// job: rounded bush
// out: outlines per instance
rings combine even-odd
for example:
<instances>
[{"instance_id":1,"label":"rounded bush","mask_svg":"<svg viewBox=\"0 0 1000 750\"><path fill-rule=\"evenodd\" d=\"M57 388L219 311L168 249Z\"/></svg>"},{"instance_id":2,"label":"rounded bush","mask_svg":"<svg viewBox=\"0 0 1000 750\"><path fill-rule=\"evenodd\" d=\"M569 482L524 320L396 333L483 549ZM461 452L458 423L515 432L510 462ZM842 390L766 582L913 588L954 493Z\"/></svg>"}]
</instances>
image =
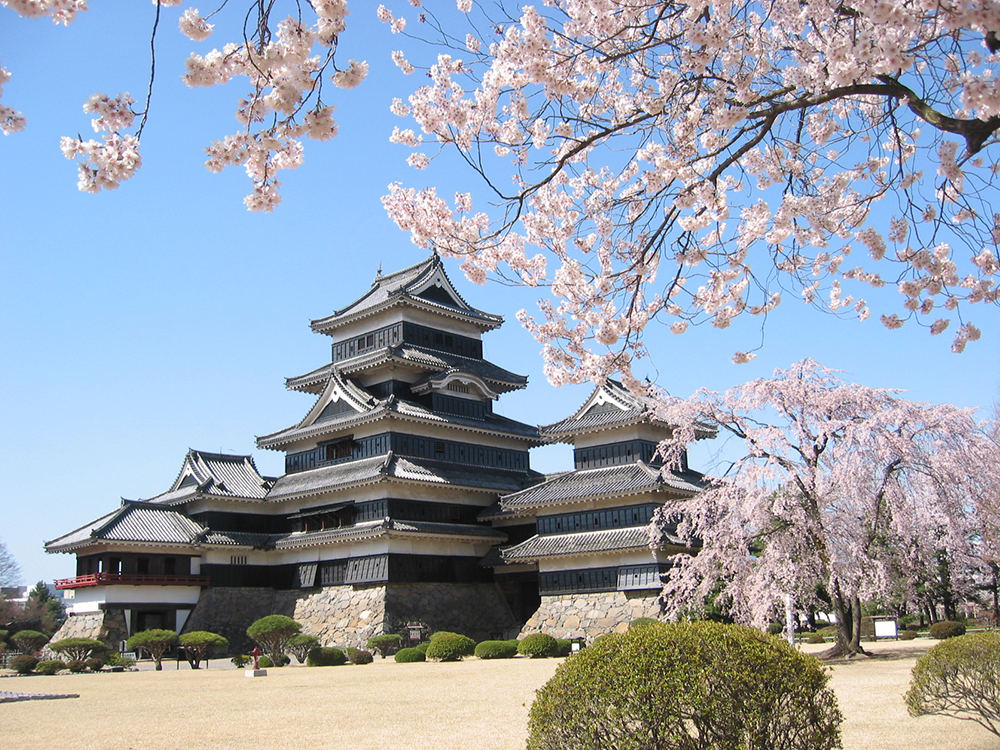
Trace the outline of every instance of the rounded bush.
<instances>
[{"instance_id":1,"label":"rounded bush","mask_svg":"<svg viewBox=\"0 0 1000 750\"><path fill-rule=\"evenodd\" d=\"M916 639L918 635L916 631L907 629L899 632L898 635L899 640L911 640Z\"/></svg>"},{"instance_id":2,"label":"rounded bush","mask_svg":"<svg viewBox=\"0 0 1000 750\"><path fill-rule=\"evenodd\" d=\"M462 657L473 655L476 644L472 639L466 636L454 633L433 636L425 654L426 658L444 661L459 661Z\"/></svg>"},{"instance_id":3,"label":"rounded bush","mask_svg":"<svg viewBox=\"0 0 1000 750\"><path fill-rule=\"evenodd\" d=\"M134 668L136 663L134 658L122 656L121 654L112 652L108 654L105 660L106 665L113 667L121 667L127 669Z\"/></svg>"},{"instance_id":4,"label":"rounded bush","mask_svg":"<svg viewBox=\"0 0 1000 750\"><path fill-rule=\"evenodd\" d=\"M640 617L631 621L628 626L630 630L635 628L663 624L659 620L649 617Z\"/></svg>"},{"instance_id":5,"label":"rounded bush","mask_svg":"<svg viewBox=\"0 0 1000 750\"><path fill-rule=\"evenodd\" d=\"M88 670L93 672L97 672L103 669L105 663L103 659L93 657L85 660L85 665Z\"/></svg>"},{"instance_id":6,"label":"rounded bush","mask_svg":"<svg viewBox=\"0 0 1000 750\"><path fill-rule=\"evenodd\" d=\"M767 633L771 635L780 635L784 630L784 625L780 623L775 622L768 623Z\"/></svg>"},{"instance_id":7,"label":"rounded bush","mask_svg":"<svg viewBox=\"0 0 1000 750\"><path fill-rule=\"evenodd\" d=\"M51 659L38 662L34 669L35 673L45 675L53 675L60 671L66 669L68 665L61 660L57 659ZM83 671L83 668L73 671ZM82 662L78 663L82 666Z\"/></svg>"},{"instance_id":8,"label":"rounded bush","mask_svg":"<svg viewBox=\"0 0 1000 750\"><path fill-rule=\"evenodd\" d=\"M905 630L915 632L919 632L920 628L919 624L915 622L905 624Z\"/></svg>"},{"instance_id":9,"label":"rounded bush","mask_svg":"<svg viewBox=\"0 0 1000 750\"><path fill-rule=\"evenodd\" d=\"M589 750L711 746L715 750L829 750L840 747L839 726L842 719L833 693L827 686L829 675L815 658L799 653L788 644L749 628L710 622L685 622L606 635L562 664L551 680L538 691L530 713L528 750Z\"/></svg>"},{"instance_id":10,"label":"rounded bush","mask_svg":"<svg viewBox=\"0 0 1000 750\"><path fill-rule=\"evenodd\" d=\"M373 656L369 651L361 650L355 650L350 656L351 663L357 665L373 663L374 658Z\"/></svg>"},{"instance_id":11,"label":"rounded bush","mask_svg":"<svg viewBox=\"0 0 1000 750\"><path fill-rule=\"evenodd\" d=\"M806 636L805 642L809 644L823 644L827 642L824 637L818 633L813 633Z\"/></svg>"},{"instance_id":12,"label":"rounded bush","mask_svg":"<svg viewBox=\"0 0 1000 750\"><path fill-rule=\"evenodd\" d=\"M395 662L400 663L407 663L422 662L426 661L426 657L423 651L415 647L413 648L404 648L397 651L394 657Z\"/></svg>"},{"instance_id":13,"label":"rounded bush","mask_svg":"<svg viewBox=\"0 0 1000 750\"><path fill-rule=\"evenodd\" d=\"M517 644L509 641L491 640L480 642L475 648L474 655L480 659L502 659L511 658L517 655Z\"/></svg>"},{"instance_id":14,"label":"rounded bush","mask_svg":"<svg viewBox=\"0 0 1000 750\"><path fill-rule=\"evenodd\" d=\"M942 640L962 636L966 634L966 628L963 623L952 621L942 621L930 625L929 634L931 638Z\"/></svg>"},{"instance_id":15,"label":"rounded bush","mask_svg":"<svg viewBox=\"0 0 1000 750\"><path fill-rule=\"evenodd\" d=\"M345 664L347 660L347 656L341 649L329 647L319 647L310 651L307 658L307 666L313 667L336 666Z\"/></svg>"},{"instance_id":16,"label":"rounded bush","mask_svg":"<svg viewBox=\"0 0 1000 750\"><path fill-rule=\"evenodd\" d=\"M11 658L9 662L9 667L18 673L23 675L30 674L34 671L39 662L39 658L29 655L19 655Z\"/></svg>"},{"instance_id":17,"label":"rounded bush","mask_svg":"<svg viewBox=\"0 0 1000 750\"><path fill-rule=\"evenodd\" d=\"M422 642L413 647L417 650L426 655L426 652L429 646L429 642Z\"/></svg>"},{"instance_id":18,"label":"rounded bush","mask_svg":"<svg viewBox=\"0 0 1000 750\"><path fill-rule=\"evenodd\" d=\"M86 661L79 659L72 659L64 664L64 667L73 673L81 673L86 671Z\"/></svg>"},{"instance_id":19,"label":"rounded bush","mask_svg":"<svg viewBox=\"0 0 1000 750\"><path fill-rule=\"evenodd\" d=\"M904 699L911 715L939 714L974 721L1000 737L1000 728L997 724L1000 711L1000 632L982 632L950 638L934 646L918 659L912 671L910 687Z\"/></svg>"},{"instance_id":20,"label":"rounded bush","mask_svg":"<svg viewBox=\"0 0 1000 750\"><path fill-rule=\"evenodd\" d=\"M523 638L518 645L518 653L531 658L538 658L551 657L557 654L559 646L555 638L545 633L534 633ZM644 628L638 628L639 631Z\"/></svg>"},{"instance_id":21,"label":"rounded bush","mask_svg":"<svg viewBox=\"0 0 1000 750\"><path fill-rule=\"evenodd\" d=\"M555 656L560 657L568 657L572 652L572 647L573 641L569 639L556 639L557 645L557 650Z\"/></svg>"}]
</instances>

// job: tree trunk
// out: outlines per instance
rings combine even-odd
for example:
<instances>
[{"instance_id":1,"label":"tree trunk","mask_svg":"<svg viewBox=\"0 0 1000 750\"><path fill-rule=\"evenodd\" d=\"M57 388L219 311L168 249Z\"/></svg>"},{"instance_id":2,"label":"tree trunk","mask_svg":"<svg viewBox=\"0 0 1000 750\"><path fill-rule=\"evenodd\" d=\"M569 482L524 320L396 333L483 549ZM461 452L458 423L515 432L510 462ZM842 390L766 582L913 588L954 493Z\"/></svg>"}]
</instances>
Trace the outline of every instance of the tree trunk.
<instances>
[{"instance_id":1,"label":"tree trunk","mask_svg":"<svg viewBox=\"0 0 1000 750\"><path fill-rule=\"evenodd\" d=\"M829 649L817 655L822 659L840 658L845 657L850 658L867 655L860 642L861 632L861 610L859 597L855 594L845 594L841 589L838 581L834 580L831 589L831 596L834 612L837 618L837 631L835 644Z\"/></svg>"}]
</instances>

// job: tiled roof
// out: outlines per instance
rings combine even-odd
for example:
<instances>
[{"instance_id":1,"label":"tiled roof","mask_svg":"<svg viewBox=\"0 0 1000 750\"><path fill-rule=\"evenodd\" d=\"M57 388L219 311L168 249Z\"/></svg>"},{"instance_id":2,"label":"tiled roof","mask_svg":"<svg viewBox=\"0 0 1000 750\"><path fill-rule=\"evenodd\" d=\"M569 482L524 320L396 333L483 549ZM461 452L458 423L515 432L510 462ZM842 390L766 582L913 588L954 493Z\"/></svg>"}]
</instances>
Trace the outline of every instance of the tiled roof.
<instances>
[{"instance_id":1,"label":"tiled roof","mask_svg":"<svg viewBox=\"0 0 1000 750\"><path fill-rule=\"evenodd\" d=\"M392 346L374 350L337 363L337 367L348 374L360 371L392 361L419 366L434 374L451 369L468 372L479 377L501 392L522 388L527 384L527 377L513 373L486 360L464 356L427 347L421 345L405 342Z\"/></svg>"},{"instance_id":2,"label":"tiled roof","mask_svg":"<svg viewBox=\"0 0 1000 750\"><path fill-rule=\"evenodd\" d=\"M417 403L391 396L376 402L376 406L365 412L346 412L331 418L305 425L298 425L256 438L258 447L276 449L302 439L313 438L337 432L356 425L374 422L392 415L427 423L443 424L483 433L499 434L528 441L532 446L543 444L535 427L493 413L482 419L478 419L433 411Z\"/></svg>"},{"instance_id":3,"label":"tiled roof","mask_svg":"<svg viewBox=\"0 0 1000 750\"><path fill-rule=\"evenodd\" d=\"M391 453L374 457L345 462L315 469L283 475L274 484L267 498L268 501L277 501L289 498L317 494L342 487L359 485L383 480L386 476L386 467L392 457Z\"/></svg>"},{"instance_id":4,"label":"tiled roof","mask_svg":"<svg viewBox=\"0 0 1000 750\"><path fill-rule=\"evenodd\" d=\"M384 536L443 536L459 538L470 538L495 543L505 541L507 537L503 533L485 526L411 521L403 521L395 519L380 519L341 528L310 532L300 532L284 535L275 540L275 549L286 549L325 544L350 542Z\"/></svg>"},{"instance_id":5,"label":"tiled roof","mask_svg":"<svg viewBox=\"0 0 1000 750\"><path fill-rule=\"evenodd\" d=\"M526 473L492 468L488 472L476 467L449 462L400 456L390 452L380 456L350 461L316 469L285 475L278 479L267 499L273 501L324 493L346 487L394 479L425 483L444 484L499 493L509 492L522 488L526 479Z\"/></svg>"},{"instance_id":6,"label":"tiled roof","mask_svg":"<svg viewBox=\"0 0 1000 750\"><path fill-rule=\"evenodd\" d=\"M125 501L118 509L70 533L46 543L46 550L52 552L67 552L98 542L125 542L179 544L194 544L199 542L206 532L202 526L181 513L162 505L131 501Z\"/></svg>"},{"instance_id":7,"label":"tiled roof","mask_svg":"<svg viewBox=\"0 0 1000 750\"><path fill-rule=\"evenodd\" d=\"M638 461L630 464L572 471L557 475L546 481L524 490L501 498L500 503L505 515L514 514L523 510L585 501L593 498L654 492L668 492L675 495L690 496L701 490L701 475L694 472L676 473Z\"/></svg>"},{"instance_id":8,"label":"tiled roof","mask_svg":"<svg viewBox=\"0 0 1000 750\"><path fill-rule=\"evenodd\" d=\"M572 416L555 423L540 428L540 432L549 438L560 438L617 426L647 421L656 421L651 414L656 402L652 398L635 396L616 381L609 379L606 383L596 388L577 412Z\"/></svg>"},{"instance_id":9,"label":"tiled roof","mask_svg":"<svg viewBox=\"0 0 1000 750\"><path fill-rule=\"evenodd\" d=\"M183 464L170 490L147 500L152 502L174 505L193 499L198 493L240 499L263 499L275 480L260 475L251 456L222 454L193 450L189 450L185 457Z\"/></svg>"},{"instance_id":10,"label":"tiled roof","mask_svg":"<svg viewBox=\"0 0 1000 750\"><path fill-rule=\"evenodd\" d=\"M589 531L555 535L537 535L519 544L502 550L502 556L505 562L527 562L541 558L566 555L579 555L607 553L637 549L648 549L650 545L649 526ZM675 535L668 533L665 540L670 544L676 546L683 546L683 541Z\"/></svg>"},{"instance_id":11,"label":"tiled roof","mask_svg":"<svg viewBox=\"0 0 1000 750\"><path fill-rule=\"evenodd\" d=\"M510 562L521 562L534 560L539 558L560 555L586 554L648 548L649 544L649 535L647 527L635 527L542 536L537 535L519 544L502 550L503 560Z\"/></svg>"},{"instance_id":12,"label":"tiled roof","mask_svg":"<svg viewBox=\"0 0 1000 750\"><path fill-rule=\"evenodd\" d=\"M539 428L540 433L547 438L571 442L573 437L580 434L592 433L633 424L650 423L667 431L672 426L657 418L655 412L657 401L651 397L634 395L618 382L610 379L596 388L576 413L566 419ZM716 428L699 423L697 435L698 439L715 437Z\"/></svg>"},{"instance_id":13,"label":"tiled roof","mask_svg":"<svg viewBox=\"0 0 1000 750\"><path fill-rule=\"evenodd\" d=\"M367 292L354 302L326 317L312 321L312 330L328 333L347 322L358 319L403 302L416 306L438 311L447 315L470 319L487 329L495 328L502 324L502 317L483 312L468 305L456 291L447 276L439 256L435 253L431 258L408 268L386 275L378 274ZM435 276L442 282L442 291L433 297L423 295L424 289ZM448 303L441 302L441 297L448 299Z\"/></svg>"}]
</instances>

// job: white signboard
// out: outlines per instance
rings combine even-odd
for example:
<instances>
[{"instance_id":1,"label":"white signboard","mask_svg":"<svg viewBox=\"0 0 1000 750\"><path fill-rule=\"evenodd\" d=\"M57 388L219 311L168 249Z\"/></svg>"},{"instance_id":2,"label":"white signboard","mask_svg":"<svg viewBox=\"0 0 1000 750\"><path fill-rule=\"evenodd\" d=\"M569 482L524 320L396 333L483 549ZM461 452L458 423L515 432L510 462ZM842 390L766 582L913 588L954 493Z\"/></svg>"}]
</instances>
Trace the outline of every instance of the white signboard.
<instances>
[{"instance_id":1,"label":"white signboard","mask_svg":"<svg viewBox=\"0 0 1000 750\"><path fill-rule=\"evenodd\" d=\"M895 620L880 620L876 619L874 622L875 634L875 638L898 638L897 628L897 624Z\"/></svg>"}]
</instances>

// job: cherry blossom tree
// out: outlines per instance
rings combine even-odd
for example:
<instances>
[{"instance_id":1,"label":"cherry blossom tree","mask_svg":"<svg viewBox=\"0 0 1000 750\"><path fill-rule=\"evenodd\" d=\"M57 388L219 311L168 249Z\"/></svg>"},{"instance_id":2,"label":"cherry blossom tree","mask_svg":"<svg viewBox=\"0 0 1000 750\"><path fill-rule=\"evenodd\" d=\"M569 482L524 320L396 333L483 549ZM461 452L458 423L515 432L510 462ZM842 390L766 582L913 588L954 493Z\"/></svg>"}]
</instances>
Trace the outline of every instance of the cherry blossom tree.
<instances>
[{"instance_id":1,"label":"cherry blossom tree","mask_svg":"<svg viewBox=\"0 0 1000 750\"><path fill-rule=\"evenodd\" d=\"M836 315L868 318L882 287L896 287L902 300L879 315L884 326L923 325L935 336L951 328L955 352L981 336L968 314L971 305L998 303L1000 216L991 206L1000 115L1000 4L995 0L812 0L669 2L662 0L553 0L508 11L503 0L426 0L388 0L374 10L402 40L416 27L438 54L426 61L427 84L394 99L391 111L416 123L386 135L411 150L409 165L424 170L443 152L458 156L468 167L467 176L490 195L487 207L468 190L448 199L433 189L392 184L384 201L388 214L419 244L462 259L465 272L477 283L493 277L550 289L537 319L522 311L518 317L543 345L550 379L557 383L599 380L620 371L627 380L636 359L646 356L642 332L655 320L679 334L700 323L724 329L743 316L763 321L789 294ZM248 93L237 102L240 130L209 145L208 169L242 164L254 186L244 202L253 211L272 211L280 201L278 173L303 163L303 139L328 140L338 132L323 86L356 87L367 74L365 62L337 63L336 50L348 16L346 0L237 0L205 15L189 6L177 20L181 31L194 41L206 41L221 11L244 17L242 39L188 58L186 83L207 87L245 78ZM90 193L117 187L141 166L139 143L149 108L129 95L97 93L84 104L101 139L63 138L63 153L79 163L79 186ZM0 0L20 15L68 24L88 6L85 0ZM0 129L9 134L25 127L25 117L11 106L0 103ZM153 39L166 8L184 0L154 0ZM404 74L416 69L401 49L392 55ZM754 359L753 348L734 354L736 363ZM0 88L12 73L0 67Z\"/></svg>"},{"instance_id":2,"label":"cherry blossom tree","mask_svg":"<svg viewBox=\"0 0 1000 750\"><path fill-rule=\"evenodd\" d=\"M963 312L973 303L996 304L1000 218L992 206L1000 109L1000 4L993 0L926 2L919 0L709 0L691 3L648 0L548 0L508 14L501 3L484 3L467 36L439 24L431 41L452 46L427 62L429 82L393 110L416 121L416 129L398 129L393 140L415 149L409 163L421 170L443 151L461 157L490 191L491 206L473 206L468 192L451 199L433 189L392 185L383 203L415 243L464 259L464 268L474 282L494 273L526 285L550 285L551 299L542 302L540 320L522 313L522 321L544 346L554 382L599 380L644 356L642 332L655 319L679 333L700 322L724 329L741 316L766 316L789 294L840 316L869 317L866 290L896 286L903 305L880 318L890 330L912 321L939 335L953 324L955 352L981 334ZM385 10L383 19L398 26L405 19ZM399 57L406 73L420 61ZM744 350L733 361L748 362L755 354ZM434 28L433 16L422 8L422 21Z\"/></svg>"},{"instance_id":3,"label":"cherry blossom tree","mask_svg":"<svg viewBox=\"0 0 1000 750\"><path fill-rule=\"evenodd\" d=\"M829 655L863 654L860 638L861 602L894 596L900 581L913 583L937 564L943 550L957 569L976 562L978 522L973 502L976 493L997 480L995 448L970 410L908 402L894 392L842 382L835 373L807 359L767 379L756 380L722 393L700 391L689 401L664 402L660 416L680 426L663 448L672 460L707 422L745 445L743 455L721 476L707 478L707 489L694 498L659 510L651 528L651 544L655 547L666 530L679 522L678 533L697 549L697 554L675 556L660 598L671 615L678 615L712 596L740 621L765 626L789 595L803 606L822 606L815 596L819 585L826 590L838 622L837 640Z\"/></svg>"}]
</instances>

